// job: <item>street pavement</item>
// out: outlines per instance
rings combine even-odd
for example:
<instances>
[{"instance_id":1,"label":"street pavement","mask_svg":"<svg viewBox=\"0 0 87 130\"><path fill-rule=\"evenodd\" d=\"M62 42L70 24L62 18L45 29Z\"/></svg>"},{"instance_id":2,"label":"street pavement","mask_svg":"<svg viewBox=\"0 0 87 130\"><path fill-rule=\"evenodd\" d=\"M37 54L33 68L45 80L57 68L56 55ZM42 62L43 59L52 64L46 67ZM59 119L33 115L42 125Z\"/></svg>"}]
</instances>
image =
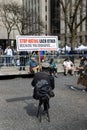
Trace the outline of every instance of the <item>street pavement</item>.
<instances>
[{"instance_id":1,"label":"street pavement","mask_svg":"<svg viewBox=\"0 0 87 130\"><path fill-rule=\"evenodd\" d=\"M4 79L0 80L0 130L87 130L87 92L83 92L82 89L84 89L84 86L78 85L80 86L77 86L77 82L78 76L74 75L74 76L69 75L65 76L64 77L63 73L58 73L58 78L55 78L55 87L54 91L55 93L55 97L50 99L50 110L49 108L50 117L51 121L49 123L45 115L42 116L42 122L40 123L36 116L37 111L38 101L37 101L32 98L32 94L33 90L31 85L32 77L17 77L9 79ZM75 89L70 89L73 87L75 87Z\"/></svg>"}]
</instances>

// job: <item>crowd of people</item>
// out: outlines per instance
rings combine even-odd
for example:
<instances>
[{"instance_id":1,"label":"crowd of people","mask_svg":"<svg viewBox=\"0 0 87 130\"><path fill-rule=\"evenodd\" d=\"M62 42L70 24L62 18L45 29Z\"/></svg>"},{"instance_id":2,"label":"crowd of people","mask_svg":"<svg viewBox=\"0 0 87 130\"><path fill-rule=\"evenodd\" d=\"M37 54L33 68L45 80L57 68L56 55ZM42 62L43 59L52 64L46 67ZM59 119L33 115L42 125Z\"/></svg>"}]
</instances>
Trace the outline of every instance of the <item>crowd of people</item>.
<instances>
[{"instance_id":1,"label":"crowd of people","mask_svg":"<svg viewBox=\"0 0 87 130\"><path fill-rule=\"evenodd\" d=\"M80 61L79 66L75 66L75 65L69 58L69 57L65 59L63 63L64 71L64 75L67 75L69 71L72 76L76 70L78 75L79 76L77 82L77 84L81 84L81 85L85 86L85 89L81 90L83 91L87 91L87 58L84 56L80 56Z\"/></svg>"},{"instance_id":2,"label":"crowd of people","mask_svg":"<svg viewBox=\"0 0 87 130\"><path fill-rule=\"evenodd\" d=\"M50 98L55 96L53 89L55 88L54 77L58 78L58 68L56 63L54 59L52 58L51 57L49 61L47 61L47 65L46 67L45 60L44 58L41 62L42 64L39 63L37 57L36 57L33 55L32 54L30 58L27 51L22 51L18 53L19 57L18 56L16 60L14 57L14 56L17 52L9 46L8 45L4 52L1 46L0 47L0 55L5 55L6 65L7 67L11 65L12 63L19 66L19 71L23 70L24 71L25 71L26 63L28 66L28 73L34 73L34 77L31 84L34 88L33 94L33 98L36 98L34 99L39 100L39 104L38 113L39 115L39 110L41 106L42 105L43 105L44 111L45 113L49 114L48 111L48 110L50 107L49 102ZM71 58L68 57L63 61L62 66L64 71L64 75L67 76L68 74L68 73L72 76L74 75L75 71L77 71L79 75L79 77L77 83L77 84L81 84L85 86L85 91L87 91L87 58L83 56L81 56L79 66L76 66L74 62L69 59ZM42 92L41 95L40 94L37 98L36 91L35 87L39 87L39 90ZM0 57L0 67L2 66L4 61L3 57ZM40 89L41 87L42 89L41 91Z\"/></svg>"},{"instance_id":3,"label":"crowd of people","mask_svg":"<svg viewBox=\"0 0 87 130\"><path fill-rule=\"evenodd\" d=\"M57 75L58 69L58 62L57 65L54 58L51 58L46 62L45 59L41 59L41 65L38 61L37 55L36 57L34 53L32 53L31 57L27 51L25 51L17 52L16 49L12 48L9 44L3 52L2 46L0 46L0 67L3 66L4 62L5 62L7 67L12 65L17 66L19 66L19 71L24 70L25 72L26 63L29 67L28 68L28 73L36 73L40 71L41 71L41 67L43 66L45 62L48 64L48 66L45 65L45 69L46 67L47 69L48 70L50 74L54 75L55 77L59 76ZM79 71L77 72L80 73L84 70L85 70L85 69L87 65L87 58L83 56L80 57L80 62L79 66L76 66L74 62L72 61L71 61L70 57L66 57L62 65L63 65L64 74L66 77L68 73L71 73L69 74L74 75L75 71ZM15 56L17 53L17 57Z\"/></svg>"},{"instance_id":4,"label":"crowd of people","mask_svg":"<svg viewBox=\"0 0 87 130\"><path fill-rule=\"evenodd\" d=\"M49 66L47 67L48 69L48 71L44 72L45 71L38 72L35 74L31 84L32 84L33 88L34 86L33 97L34 99L39 100L39 104L38 109L37 117L39 116L40 110L41 105L43 105L43 112L44 110L45 114L46 112L48 117L50 120L48 111L50 107L49 103L49 99L50 101L51 95L49 93L48 88L51 88L51 91L53 92L52 90L55 88L54 77L55 73L57 73L57 69L56 64L54 61L54 59L51 59L49 63ZM77 84L80 84L85 86L84 92L85 91L87 91L87 58L83 56L81 56L80 59L80 63L78 67L76 67L74 63L71 61L69 57L66 58L63 63L64 73L64 74L66 77L69 72L72 75L74 75L74 73L77 69L79 76L77 82ZM53 79L53 81L49 80L52 79L49 77L52 77ZM42 71L44 68L46 71L46 67L43 67ZM55 96L54 92L52 98L53 97ZM41 117L40 120L41 122ZM47 91L46 89L47 87ZM47 73L48 72L50 73Z\"/></svg>"},{"instance_id":5,"label":"crowd of people","mask_svg":"<svg viewBox=\"0 0 87 130\"><path fill-rule=\"evenodd\" d=\"M51 97L51 96L47 90L46 91L46 86L48 89L48 85L51 89L52 91L55 87L54 78L56 72L57 74L57 69L56 62L55 64L53 57L51 60L50 58L49 65L47 66L42 66L42 71L40 72L36 72L36 74L35 74L31 84L32 84L33 88L34 86L33 97L34 99L39 100L39 104L37 116L38 117L40 110L41 105L43 105L43 111L48 114L48 109L50 108L49 101ZM64 73L64 74L66 77L68 73L73 76L75 71L77 70L79 75L77 82L77 84L81 84L85 86L84 92L85 91L87 91L87 58L83 56L80 57L80 62L79 66L76 67L74 63L71 61L69 57L66 58L63 63ZM52 97L56 96L55 95L54 92ZM53 81L51 81L51 78L53 78ZM41 91L41 95L40 93Z\"/></svg>"},{"instance_id":6,"label":"crowd of people","mask_svg":"<svg viewBox=\"0 0 87 130\"><path fill-rule=\"evenodd\" d=\"M20 70L25 70L25 68L27 60L28 52L24 51L18 52L17 51L13 46L12 48L9 44L4 51L2 48L2 46L0 46L0 66L8 66L6 67L13 66L19 66L19 70L22 71Z\"/></svg>"}]
</instances>

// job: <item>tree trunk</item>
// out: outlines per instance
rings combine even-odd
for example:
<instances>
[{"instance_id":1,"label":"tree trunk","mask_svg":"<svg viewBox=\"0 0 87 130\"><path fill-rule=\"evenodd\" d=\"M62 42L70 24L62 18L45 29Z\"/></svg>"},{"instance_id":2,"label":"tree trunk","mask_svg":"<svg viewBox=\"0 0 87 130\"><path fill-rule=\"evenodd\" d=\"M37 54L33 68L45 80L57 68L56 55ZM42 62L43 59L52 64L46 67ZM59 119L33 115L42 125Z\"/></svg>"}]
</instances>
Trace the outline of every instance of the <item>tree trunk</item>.
<instances>
[{"instance_id":1,"label":"tree trunk","mask_svg":"<svg viewBox=\"0 0 87 130\"><path fill-rule=\"evenodd\" d=\"M10 43L10 39L9 41L10 33L11 32L7 32L7 41L9 45Z\"/></svg>"},{"instance_id":2,"label":"tree trunk","mask_svg":"<svg viewBox=\"0 0 87 130\"><path fill-rule=\"evenodd\" d=\"M75 47L75 43L76 35L76 30L72 30L71 35L71 51L73 51Z\"/></svg>"}]
</instances>

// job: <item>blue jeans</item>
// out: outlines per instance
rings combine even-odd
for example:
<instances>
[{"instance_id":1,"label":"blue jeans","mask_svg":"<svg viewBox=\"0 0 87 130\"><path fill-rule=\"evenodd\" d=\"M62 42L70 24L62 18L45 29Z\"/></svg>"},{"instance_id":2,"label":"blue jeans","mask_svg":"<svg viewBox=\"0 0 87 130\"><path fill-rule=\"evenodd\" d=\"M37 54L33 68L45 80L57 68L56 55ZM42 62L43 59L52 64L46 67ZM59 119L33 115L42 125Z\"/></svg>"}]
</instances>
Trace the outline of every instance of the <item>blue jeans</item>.
<instances>
[{"instance_id":1,"label":"blue jeans","mask_svg":"<svg viewBox=\"0 0 87 130\"><path fill-rule=\"evenodd\" d=\"M8 56L7 58L6 56L6 66L10 66L10 59L12 59Z\"/></svg>"}]
</instances>

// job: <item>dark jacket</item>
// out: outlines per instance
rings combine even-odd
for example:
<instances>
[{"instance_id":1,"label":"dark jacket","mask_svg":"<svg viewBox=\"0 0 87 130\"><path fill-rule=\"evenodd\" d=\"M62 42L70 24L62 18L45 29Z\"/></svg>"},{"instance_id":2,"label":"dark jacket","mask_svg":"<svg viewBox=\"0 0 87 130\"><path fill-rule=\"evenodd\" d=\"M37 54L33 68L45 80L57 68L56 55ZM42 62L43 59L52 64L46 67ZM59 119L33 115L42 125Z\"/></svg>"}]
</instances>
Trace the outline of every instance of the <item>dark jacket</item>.
<instances>
[{"instance_id":1,"label":"dark jacket","mask_svg":"<svg viewBox=\"0 0 87 130\"><path fill-rule=\"evenodd\" d=\"M39 72L37 73L36 73L33 79L31 84L32 84L33 87L34 85L34 88L38 81L39 81L43 79L46 80L53 90L55 86L54 81L54 77L50 75L46 72Z\"/></svg>"},{"instance_id":2,"label":"dark jacket","mask_svg":"<svg viewBox=\"0 0 87 130\"><path fill-rule=\"evenodd\" d=\"M28 52L27 51L22 51L18 54L23 56L26 55L24 56L28 55Z\"/></svg>"}]
</instances>

